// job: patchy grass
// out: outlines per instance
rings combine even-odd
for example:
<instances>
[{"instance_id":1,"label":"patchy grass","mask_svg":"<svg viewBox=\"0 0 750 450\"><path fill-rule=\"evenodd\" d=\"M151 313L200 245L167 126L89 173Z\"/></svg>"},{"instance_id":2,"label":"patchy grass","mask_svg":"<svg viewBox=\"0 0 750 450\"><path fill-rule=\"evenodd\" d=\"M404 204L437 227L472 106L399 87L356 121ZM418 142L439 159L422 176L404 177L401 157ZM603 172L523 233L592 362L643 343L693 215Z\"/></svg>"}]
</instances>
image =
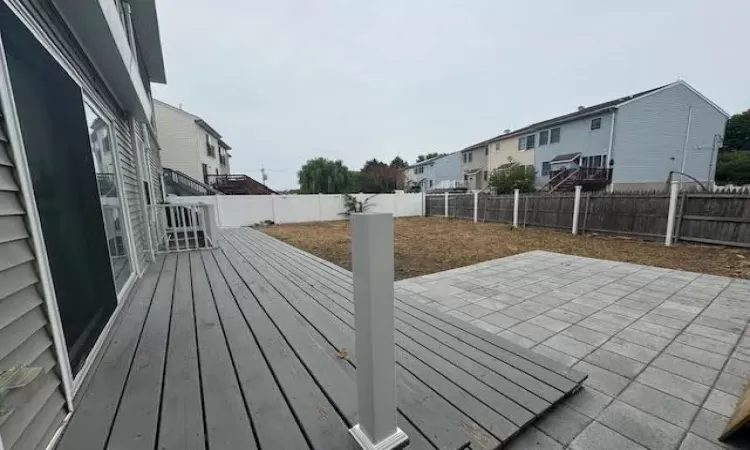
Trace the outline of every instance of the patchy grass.
<instances>
[{"instance_id":1,"label":"patchy grass","mask_svg":"<svg viewBox=\"0 0 750 450\"><path fill-rule=\"evenodd\" d=\"M644 241L632 238L593 235L577 236L567 233L540 228L512 229L509 225L500 223L473 223L469 221L419 217L395 219L395 251L396 279L410 278L534 250L543 250L587 257L621 261L726 276L750 278L750 252L734 248L709 245L679 244L668 248L661 243ZM262 229L265 233L350 270L350 233L348 221L278 225Z\"/></svg>"}]
</instances>

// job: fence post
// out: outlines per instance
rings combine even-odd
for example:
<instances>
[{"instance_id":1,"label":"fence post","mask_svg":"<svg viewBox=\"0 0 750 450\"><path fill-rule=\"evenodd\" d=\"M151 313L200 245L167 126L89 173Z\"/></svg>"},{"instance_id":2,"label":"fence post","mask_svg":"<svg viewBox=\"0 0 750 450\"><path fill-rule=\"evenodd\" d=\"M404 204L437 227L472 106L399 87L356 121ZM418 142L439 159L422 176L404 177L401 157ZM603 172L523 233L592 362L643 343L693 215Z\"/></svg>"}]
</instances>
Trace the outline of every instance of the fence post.
<instances>
[{"instance_id":1,"label":"fence post","mask_svg":"<svg viewBox=\"0 0 750 450\"><path fill-rule=\"evenodd\" d=\"M582 187L581 185L575 185L575 194L573 214L572 234L578 234L578 225L580 213L580 202Z\"/></svg>"},{"instance_id":2,"label":"fence post","mask_svg":"<svg viewBox=\"0 0 750 450\"><path fill-rule=\"evenodd\" d=\"M673 237L675 217L677 201L678 194L680 181L678 180L672 180L670 190L670 194L668 216L666 233L665 240L665 246L671 246L673 242Z\"/></svg>"},{"instance_id":3,"label":"fence post","mask_svg":"<svg viewBox=\"0 0 750 450\"><path fill-rule=\"evenodd\" d=\"M357 357L356 379L359 423L349 430L357 446L364 450L390 450L404 447L408 442L408 436L397 426L396 417L394 326L394 257L393 216L389 214L352 213L352 251L353 287L355 307L355 342Z\"/></svg>"},{"instance_id":4,"label":"fence post","mask_svg":"<svg viewBox=\"0 0 750 450\"><path fill-rule=\"evenodd\" d=\"M478 218L478 192L474 192L474 200L473 219L474 223L476 223Z\"/></svg>"},{"instance_id":5,"label":"fence post","mask_svg":"<svg viewBox=\"0 0 750 450\"><path fill-rule=\"evenodd\" d=\"M448 210L449 200L449 196L448 192L445 192L444 195L444 217L447 218L448 218Z\"/></svg>"},{"instance_id":6,"label":"fence post","mask_svg":"<svg viewBox=\"0 0 750 450\"><path fill-rule=\"evenodd\" d=\"M318 196L318 221L322 221L323 220L322 215L322 193L319 193Z\"/></svg>"},{"instance_id":7,"label":"fence post","mask_svg":"<svg viewBox=\"0 0 750 450\"><path fill-rule=\"evenodd\" d=\"M422 217L425 217L426 215L426 195L424 191L422 193L421 191L422 199L421 197L422 205Z\"/></svg>"},{"instance_id":8,"label":"fence post","mask_svg":"<svg viewBox=\"0 0 750 450\"><path fill-rule=\"evenodd\" d=\"M519 225L518 221L519 219L519 215L520 193L520 189L515 189L514 192L514 199L513 222L513 227L518 229Z\"/></svg>"}]
</instances>

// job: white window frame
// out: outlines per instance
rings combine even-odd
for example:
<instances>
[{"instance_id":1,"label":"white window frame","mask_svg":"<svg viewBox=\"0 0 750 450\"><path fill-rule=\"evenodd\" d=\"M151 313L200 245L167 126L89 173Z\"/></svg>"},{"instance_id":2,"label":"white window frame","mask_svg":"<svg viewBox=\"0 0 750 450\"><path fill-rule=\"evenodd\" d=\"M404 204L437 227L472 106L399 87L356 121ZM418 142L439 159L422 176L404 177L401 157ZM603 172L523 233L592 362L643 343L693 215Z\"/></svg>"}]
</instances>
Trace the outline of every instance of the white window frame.
<instances>
[{"instance_id":1,"label":"white window frame","mask_svg":"<svg viewBox=\"0 0 750 450\"><path fill-rule=\"evenodd\" d=\"M557 126L559 127L550 128L549 131L550 131L549 136L549 144L560 143L561 141L561 127ZM558 140L554 142L552 142L552 138L553 134L552 131L556 129L557 131L558 129Z\"/></svg>"},{"instance_id":2,"label":"white window frame","mask_svg":"<svg viewBox=\"0 0 750 450\"><path fill-rule=\"evenodd\" d=\"M598 130L602 128L602 117L595 117L597 118L592 118L590 122L590 131L593 131ZM594 127L594 124L597 120L598 121L598 125L595 129Z\"/></svg>"}]
</instances>

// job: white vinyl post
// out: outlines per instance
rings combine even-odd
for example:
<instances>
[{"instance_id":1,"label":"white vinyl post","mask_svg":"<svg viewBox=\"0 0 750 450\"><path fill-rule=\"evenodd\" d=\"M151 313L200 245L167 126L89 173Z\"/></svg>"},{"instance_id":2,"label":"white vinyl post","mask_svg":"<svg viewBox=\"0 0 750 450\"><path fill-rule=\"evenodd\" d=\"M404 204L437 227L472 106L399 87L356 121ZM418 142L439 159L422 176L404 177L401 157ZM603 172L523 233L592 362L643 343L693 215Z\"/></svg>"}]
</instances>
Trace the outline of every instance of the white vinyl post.
<instances>
[{"instance_id":1,"label":"white vinyl post","mask_svg":"<svg viewBox=\"0 0 750 450\"><path fill-rule=\"evenodd\" d=\"M520 192L520 189L515 189L514 192L514 199L513 222L513 227L518 229L519 215Z\"/></svg>"},{"instance_id":2,"label":"white vinyl post","mask_svg":"<svg viewBox=\"0 0 750 450\"><path fill-rule=\"evenodd\" d=\"M322 221L323 220L322 209L322 193L319 193L318 196L318 221Z\"/></svg>"},{"instance_id":3,"label":"white vinyl post","mask_svg":"<svg viewBox=\"0 0 750 450\"><path fill-rule=\"evenodd\" d=\"M448 212L449 200L449 196L448 192L445 192L444 195L444 217L447 218L448 218Z\"/></svg>"},{"instance_id":4,"label":"white vinyl post","mask_svg":"<svg viewBox=\"0 0 750 450\"><path fill-rule=\"evenodd\" d=\"M421 193L422 211L421 215L422 217L426 216L426 195L424 191L422 192Z\"/></svg>"},{"instance_id":5,"label":"white vinyl post","mask_svg":"<svg viewBox=\"0 0 750 450\"><path fill-rule=\"evenodd\" d=\"M580 184L575 187L575 194L573 214L572 234L578 234L578 227L580 211L580 203L582 187Z\"/></svg>"},{"instance_id":6,"label":"white vinyl post","mask_svg":"<svg viewBox=\"0 0 750 450\"><path fill-rule=\"evenodd\" d=\"M352 232L351 240L352 244L351 253L355 310L355 346L357 357L357 394L359 423L349 430L359 448L366 450L389 450L401 448L408 444L408 436L397 426L396 419L394 316L394 248L393 215L385 213L358 213L351 216Z\"/></svg>"},{"instance_id":7,"label":"white vinyl post","mask_svg":"<svg viewBox=\"0 0 750 450\"><path fill-rule=\"evenodd\" d=\"M666 233L665 240L665 246L671 246L673 242L674 225L676 212L677 198L679 193L679 189L680 181L673 179L671 183L670 190L670 194L668 216Z\"/></svg>"},{"instance_id":8,"label":"white vinyl post","mask_svg":"<svg viewBox=\"0 0 750 450\"><path fill-rule=\"evenodd\" d=\"M473 220L476 224L478 217L478 192L474 192L474 203L473 216Z\"/></svg>"}]
</instances>

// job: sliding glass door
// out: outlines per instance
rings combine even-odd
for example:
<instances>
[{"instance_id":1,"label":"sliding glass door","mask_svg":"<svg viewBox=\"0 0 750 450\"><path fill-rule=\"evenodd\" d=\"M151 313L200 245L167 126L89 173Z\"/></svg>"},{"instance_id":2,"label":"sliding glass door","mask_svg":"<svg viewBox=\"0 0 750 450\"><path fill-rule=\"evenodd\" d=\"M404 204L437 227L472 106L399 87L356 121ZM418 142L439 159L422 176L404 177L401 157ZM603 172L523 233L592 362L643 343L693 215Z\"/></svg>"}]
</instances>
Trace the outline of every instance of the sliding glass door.
<instances>
[{"instance_id":1,"label":"sliding glass door","mask_svg":"<svg viewBox=\"0 0 750 450\"><path fill-rule=\"evenodd\" d=\"M114 147L109 123L84 102L80 88L12 13L0 1L0 30L19 124L32 183L71 367L74 374L79 371L117 304L117 293L132 272L118 186Z\"/></svg>"}]
</instances>

